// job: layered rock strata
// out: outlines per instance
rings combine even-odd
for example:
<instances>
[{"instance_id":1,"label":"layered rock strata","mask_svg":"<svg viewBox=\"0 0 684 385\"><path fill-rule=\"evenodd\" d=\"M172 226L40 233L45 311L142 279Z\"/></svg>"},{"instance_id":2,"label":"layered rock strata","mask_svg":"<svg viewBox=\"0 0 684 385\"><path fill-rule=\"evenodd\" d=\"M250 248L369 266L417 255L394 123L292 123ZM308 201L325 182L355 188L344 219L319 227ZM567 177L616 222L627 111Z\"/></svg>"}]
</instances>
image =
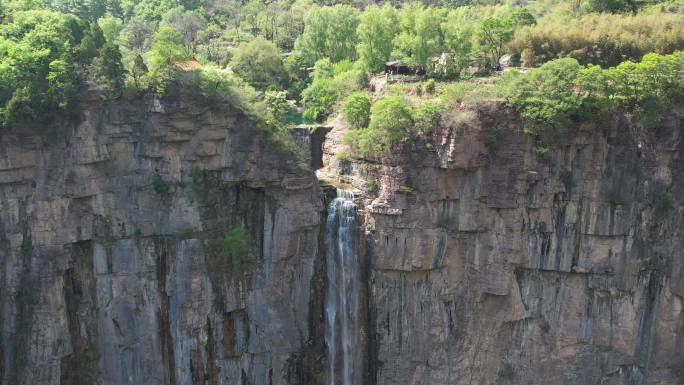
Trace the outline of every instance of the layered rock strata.
<instances>
[{"instance_id":1,"label":"layered rock strata","mask_svg":"<svg viewBox=\"0 0 684 385\"><path fill-rule=\"evenodd\" d=\"M492 104L474 110L452 110L430 137L407 140L382 159L353 159L341 141L346 128L339 120L325 143L324 165L318 176L330 183L351 187L363 197L368 277L369 319L364 330L370 342L367 383L380 385L417 384L679 384L684 361L682 298L684 286L684 211L681 200L684 190L684 145L682 120L675 114L656 127L642 128L622 114L602 124L581 124L547 145L524 134L519 117L502 105Z\"/></svg>"}]
</instances>

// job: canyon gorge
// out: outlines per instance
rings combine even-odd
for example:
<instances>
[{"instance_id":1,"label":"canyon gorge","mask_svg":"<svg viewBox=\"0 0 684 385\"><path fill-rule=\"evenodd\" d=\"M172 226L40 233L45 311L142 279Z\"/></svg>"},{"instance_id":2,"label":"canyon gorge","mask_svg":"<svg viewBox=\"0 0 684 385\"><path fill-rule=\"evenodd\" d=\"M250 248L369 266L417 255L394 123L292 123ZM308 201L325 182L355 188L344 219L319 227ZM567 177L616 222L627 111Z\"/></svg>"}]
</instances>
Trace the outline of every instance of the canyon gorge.
<instances>
[{"instance_id":1,"label":"canyon gorge","mask_svg":"<svg viewBox=\"0 0 684 385\"><path fill-rule=\"evenodd\" d=\"M258 129L241 110L187 98L143 98L105 102L92 95L82 98L80 124L64 127L64 138L48 144L32 133L0 137L0 383L10 385L220 385L374 385L589 384L612 385L681 384L684 368L683 263L684 118L673 111L656 127L642 128L624 110L602 123L579 123L544 147L524 132L519 115L501 103L487 102L474 109L452 108L430 135L405 140L380 159L349 157L341 138L346 129L340 117L314 130L299 130L295 144L287 147L278 135ZM224 237L234 228L244 229L249 238L247 255L226 259Z\"/></svg>"}]
</instances>

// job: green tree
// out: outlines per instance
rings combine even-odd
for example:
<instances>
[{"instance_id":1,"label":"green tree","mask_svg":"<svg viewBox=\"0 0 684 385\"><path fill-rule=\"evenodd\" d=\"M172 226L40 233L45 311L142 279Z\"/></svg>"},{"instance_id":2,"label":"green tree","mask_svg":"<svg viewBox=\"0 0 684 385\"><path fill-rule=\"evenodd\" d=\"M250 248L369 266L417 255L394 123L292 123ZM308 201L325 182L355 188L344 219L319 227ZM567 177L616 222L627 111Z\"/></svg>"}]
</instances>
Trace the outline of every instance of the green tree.
<instances>
[{"instance_id":1,"label":"green tree","mask_svg":"<svg viewBox=\"0 0 684 385\"><path fill-rule=\"evenodd\" d=\"M183 74L184 80L190 92L199 90L201 94L207 102L229 103L234 107L245 113L250 114L256 122L260 122L267 117L262 114L256 115L252 112L256 110L257 98L257 92L251 87L247 85L230 70L221 68L210 64L202 67L201 69L188 72Z\"/></svg>"},{"instance_id":2,"label":"green tree","mask_svg":"<svg viewBox=\"0 0 684 385\"><path fill-rule=\"evenodd\" d=\"M206 22L200 11L188 11L180 6L168 10L162 17L161 25L173 28L181 34L183 42L187 49L195 53L199 32L206 28Z\"/></svg>"},{"instance_id":3,"label":"green tree","mask_svg":"<svg viewBox=\"0 0 684 385\"><path fill-rule=\"evenodd\" d=\"M283 88L287 83L287 73L279 54L276 46L263 38L257 37L248 43L240 45L236 51L230 63L231 68L251 85L258 89L265 89L270 87Z\"/></svg>"},{"instance_id":4,"label":"green tree","mask_svg":"<svg viewBox=\"0 0 684 385\"><path fill-rule=\"evenodd\" d=\"M11 23L0 25L0 128L5 129L19 130L50 126L63 118L75 118L78 78L77 73L82 72L97 55L104 40L99 29L74 16L46 11L15 12Z\"/></svg>"},{"instance_id":5,"label":"green tree","mask_svg":"<svg viewBox=\"0 0 684 385\"><path fill-rule=\"evenodd\" d=\"M128 21L120 33L120 43L129 50L140 53L149 49L153 34L154 34L156 27L155 23L139 18L135 18Z\"/></svg>"},{"instance_id":6,"label":"green tree","mask_svg":"<svg viewBox=\"0 0 684 385\"><path fill-rule=\"evenodd\" d=\"M167 0L122 0L121 5L126 18L135 18L140 20L144 20L155 23L160 21L165 13L171 9L180 5L184 8L190 10L196 9L198 7L186 6L183 1Z\"/></svg>"},{"instance_id":7,"label":"green tree","mask_svg":"<svg viewBox=\"0 0 684 385\"><path fill-rule=\"evenodd\" d=\"M684 100L684 83L681 78L684 74L684 53L680 51L670 55L650 54L645 55L641 62L626 61L615 67L604 70L597 66L589 66L578 74L575 85L583 99L583 115L604 116L613 112L619 105L632 109L641 123L648 125L659 122L664 112L674 104Z\"/></svg>"},{"instance_id":8,"label":"green tree","mask_svg":"<svg viewBox=\"0 0 684 385\"><path fill-rule=\"evenodd\" d=\"M316 61L314 65L314 69L312 75L313 80L328 79L333 78L334 74L334 65L329 58L323 58Z\"/></svg>"},{"instance_id":9,"label":"green tree","mask_svg":"<svg viewBox=\"0 0 684 385\"><path fill-rule=\"evenodd\" d=\"M418 106L413 116L415 122L415 126L420 133L426 134L430 133L439 126L444 108L442 105L437 103L428 101L423 103Z\"/></svg>"},{"instance_id":10,"label":"green tree","mask_svg":"<svg viewBox=\"0 0 684 385\"><path fill-rule=\"evenodd\" d=\"M395 38L393 56L412 66L419 67L425 69L429 68L430 60L433 56L443 51L443 37L441 27L446 15L446 10L442 9L432 8L425 7L416 3L409 3L404 6L400 12L401 18L401 31Z\"/></svg>"},{"instance_id":11,"label":"green tree","mask_svg":"<svg viewBox=\"0 0 684 385\"><path fill-rule=\"evenodd\" d=\"M378 154L392 147L396 142L407 137L410 133L413 123L412 113L410 107L403 102L400 98L393 97L389 97L380 100L372 106L370 122L368 127L349 131L345 138L345 142L349 144L357 153L363 156Z\"/></svg>"},{"instance_id":12,"label":"green tree","mask_svg":"<svg viewBox=\"0 0 684 385\"><path fill-rule=\"evenodd\" d=\"M518 109L526 123L525 132L546 137L565 131L570 123L573 116L577 116L580 111L582 101L579 95L574 91L574 83L583 67L574 59L566 58L552 61L513 79L507 87L506 96L508 103Z\"/></svg>"},{"instance_id":13,"label":"green tree","mask_svg":"<svg viewBox=\"0 0 684 385\"><path fill-rule=\"evenodd\" d=\"M268 107L269 113L269 120L274 124L283 124L286 116L297 108L294 100L289 100L287 91L266 91L264 94L264 100Z\"/></svg>"},{"instance_id":14,"label":"green tree","mask_svg":"<svg viewBox=\"0 0 684 385\"><path fill-rule=\"evenodd\" d=\"M105 14L107 7L107 0L45 0L45 8L53 11L72 14L84 19L94 22L96 21Z\"/></svg>"},{"instance_id":15,"label":"green tree","mask_svg":"<svg viewBox=\"0 0 684 385\"><path fill-rule=\"evenodd\" d=\"M370 118L370 114L371 102L369 96L365 93L359 92L353 94L346 98L342 104L341 112L346 123L352 128L361 128L367 126Z\"/></svg>"},{"instance_id":16,"label":"green tree","mask_svg":"<svg viewBox=\"0 0 684 385\"><path fill-rule=\"evenodd\" d=\"M506 50L506 44L512 40L515 28L522 26L535 24L537 20L525 9L517 9L504 16L494 16L483 19L475 31L475 38L483 55L481 64L485 66L496 66Z\"/></svg>"},{"instance_id":17,"label":"green tree","mask_svg":"<svg viewBox=\"0 0 684 385\"><path fill-rule=\"evenodd\" d=\"M311 2L307 0L297 0L283 12L277 16L276 25L277 23L277 33L274 39L277 46L282 49L288 51L294 49L296 39L303 33L305 24L305 17L311 6Z\"/></svg>"},{"instance_id":18,"label":"green tree","mask_svg":"<svg viewBox=\"0 0 684 385\"><path fill-rule=\"evenodd\" d=\"M100 48L98 57L93 60L91 67L91 77L103 87L110 94L119 92L123 86L125 71L122 62L122 56L117 45L107 42Z\"/></svg>"},{"instance_id":19,"label":"green tree","mask_svg":"<svg viewBox=\"0 0 684 385\"><path fill-rule=\"evenodd\" d=\"M165 95L175 89L180 72L173 64L182 61L190 59L192 55L184 44L182 35L174 29L169 27L160 27L158 31L154 34L151 49L148 53L148 73L145 80L158 95Z\"/></svg>"},{"instance_id":20,"label":"green tree","mask_svg":"<svg viewBox=\"0 0 684 385\"><path fill-rule=\"evenodd\" d=\"M513 9L507 17L509 24L514 27L527 26L536 24L536 18L530 12L530 11L525 8L517 8Z\"/></svg>"},{"instance_id":21,"label":"green tree","mask_svg":"<svg viewBox=\"0 0 684 385\"><path fill-rule=\"evenodd\" d=\"M137 54L134 58L133 63L131 67L130 73L133 79L136 89L140 89L143 86L142 81L144 77L147 73L148 69L141 55Z\"/></svg>"},{"instance_id":22,"label":"green tree","mask_svg":"<svg viewBox=\"0 0 684 385\"><path fill-rule=\"evenodd\" d=\"M484 56L483 57L482 65L489 67L497 65L500 58L505 52L505 44L509 42L512 38L513 34L512 28L506 19L498 17L488 17L483 20L475 31L475 36L479 46Z\"/></svg>"},{"instance_id":23,"label":"green tree","mask_svg":"<svg viewBox=\"0 0 684 385\"><path fill-rule=\"evenodd\" d=\"M338 5L331 7L312 7L307 16L303 33L295 44L295 48L310 66L319 59L326 57L335 62L345 59L354 59L357 40L356 30L359 22L358 11L347 5Z\"/></svg>"},{"instance_id":24,"label":"green tree","mask_svg":"<svg viewBox=\"0 0 684 385\"><path fill-rule=\"evenodd\" d=\"M636 1L632 0L587 0L582 4L583 8L590 12L604 12L617 13L629 11L636 12L637 8Z\"/></svg>"},{"instance_id":25,"label":"green tree","mask_svg":"<svg viewBox=\"0 0 684 385\"><path fill-rule=\"evenodd\" d=\"M464 7L453 10L451 10L442 26L444 37L444 50L450 54L453 61L451 71L453 74L458 74L468 67L470 64L473 51L473 37L477 22L480 17L473 8L467 7Z\"/></svg>"},{"instance_id":26,"label":"green tree","mask_svg":"<svg viewBox=\"0 0 684 385\"><path fill-rule=\"evenodd\" d=\"M170 27L161 27L154 33L151 50L149 53L150 66L149 67L151 72L155 72L164 67L168 66L170 61L177 61L191 59L192 55L184 44L183 37L178 31Z\"/></svg>"},{"instance_id":27,"label":"green tree","mask_svg":"<svg viewBox=\"0 0 684 385\"><path fill-rule=\"evenodd\" d=\"M385 62L390 58L392 51L394 38L399 31L399 23L396 9L388 4L381 7L373 5L365 9L361 16L359 25L357 30L358 34L359 43L357 47L357 53L360 61L372 72L378 72L383 70Z\"/></svg>"},{"instance_id":28,"label":"green tree","mask_svg":"<svg viewBox=\"0 0 684 385\"><path fill-rule=\"evenodd\" d=\"M322 121L331 112L333 106L339 97L339 92L335 89L333 80L329 78L316 80L302 92L302 103L304 107L303 115L305 119L316 121Z\"/></svg>"},{"instance_id":29,"label":"green tree","mask_svg":"<svg viewBox=\"0 0 684 385\"><path fill-rule=\"evenodd\" d=\"M102 31L106 41L116 44L119 40L119 36L123 28L123 22L119 19L111 16L107 16L99 19L98 24Z\"/></svg>"},{"instance_id":30,"label":"green tree","mask_svg":"<svg viewBox=\"0 0 684 385\"><path fill-rule=\"evenodd\" d=\"M307 119L317 121L321 121L331 113L336 102L362 88L368 82L367 73L358 67L335 75L337 66L328 67L329 62L324 59L316 63L321 65L320 69L314 72L314 81L302 93L302 104L305 108L303 116ZM331 70L333 77L330 77Z\"/></svg>"},{"instance_id":31,"label":"green tree","mask_svg":"<svg viewBox=\"0 0 684 385\"><path fill-rule=\"evenodd\" d=\"M583 99L583 108L586 114L593 116L600 117L605 116L613 112L621 103L619 99L615 97L619 86L615 72L604 70L599 66L595 65L589 65L588 67L581 70L575 80L575 85L578 88Z\"/></svg>"}]
</instances>

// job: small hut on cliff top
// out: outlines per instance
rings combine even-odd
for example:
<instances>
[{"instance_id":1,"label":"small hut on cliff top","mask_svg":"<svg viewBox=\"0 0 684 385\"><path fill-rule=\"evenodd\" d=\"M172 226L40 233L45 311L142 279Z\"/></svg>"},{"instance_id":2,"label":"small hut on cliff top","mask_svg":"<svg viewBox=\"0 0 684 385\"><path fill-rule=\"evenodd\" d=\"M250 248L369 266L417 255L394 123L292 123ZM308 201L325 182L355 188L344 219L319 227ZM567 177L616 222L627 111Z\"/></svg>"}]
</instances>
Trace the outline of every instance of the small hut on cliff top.
<instances>
[{"instance_id":1,"label":"small hut on cliff top","mask_svg":"<svg viewBox=\"0 0 684 385\"><path fill-rule=\"evenodd\" d=\"M398 59L394 61L390 61L385 63L385 73L393 75L414 75L414 70L406 64L399 61Z\"/></svg>"},{"instance_id":2,"label":"small hut on cliff top","mask_svg":"<svg viewBox=\"0 0 684 385\"><path fill-rule=\"evenodd\" d=\"M197 59L193 57L193 58L186 60L175 61L170 59L169 64L178 69L182 71L191 71L201 69L202 65Z\"/></svg>"}]
</instances>

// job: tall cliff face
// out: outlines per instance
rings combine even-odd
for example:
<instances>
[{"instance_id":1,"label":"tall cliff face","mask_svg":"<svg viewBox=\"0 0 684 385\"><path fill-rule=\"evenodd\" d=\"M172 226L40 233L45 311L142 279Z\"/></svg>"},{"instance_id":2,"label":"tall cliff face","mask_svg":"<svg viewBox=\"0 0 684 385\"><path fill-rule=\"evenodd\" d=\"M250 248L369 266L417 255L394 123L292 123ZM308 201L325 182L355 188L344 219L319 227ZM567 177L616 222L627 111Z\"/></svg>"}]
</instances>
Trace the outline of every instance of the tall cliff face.
<instances>
[{"instance_id":1,"label":"tall cliff face","mask_svg":"<svg viewBox=\"0 0 684 385\"><path fill-rule=\"evenodd\" d=\"M640 129L621 115L605 125L581 125L543 151L524 133L517 116L499 104L481 108L467 127L437 128L431 137L405 142L382 161L337 158L345 128L339 121L324 138L321 180L354 192L341 199L350 207L346 224L358 225L358 237L340 222L341 215L327 215L324 194L313 172L294 153L283 150L275 137L257 131L240 112L191 100L118 102L106 105L92 99L84 101L82 123L54 143L45 144L40 136L0 137L0 384L115 384L256 384L330 384L331 379L359 378L367 385L516 384L678 384L673 368L684 367L682 300L684 292L684 209L680 206L684 185L684 126L675 114L656 129ZM332 275L327 266L345 266L332 255L354 255L355 319L345 323L345 337L330 338L336 321L326 321L326 306L349 295L333 292L332 279L342 286L341 270ZM250 235L249 259L227 258L225 236L238 226ZM326 334L329 341L355 341L353 366L342 347L326 347ZM464 111L451 111L455 122ZM322 135L311 136L314 148Z\"/></svg>"},{"instance_id":2,"label":"tall cliff face","mask_svg":"<svg viewBox=\"0 0 684 385\"><path fill-rule=\"evenodd\" d=\"M339 143L344 130L340 122L327 138L322 179L356 188L364 217L368 320L362 334L369 338L367 384L681 384L675 373L684 363L682 300L684 265L684 210L680 204L684 188L684 126L676 114L655 129L640 129L623 115L604 125L581 125L549 147L548 152L523 133L520 119L500 105L491 105L478 111L470 126L438 129L429 139L406 142L381 162L334 157L345 148ZM466 111L451 111L453 122Z\"/></svg>"},{"instance_id":3,"label":"tall cliff face","mask_svg":"<svg viewBox=\"0 0 684 385\"><path fill-rule=\"evenodd\" d=\"M322 302L317 297L323 271L318 259L322 198L312 171L297 164L291 154L280 150L274 138L255 130L251 121L228 107L212 107L188 100L116 102L108 106L93 100L84 102L82 123L55 143L44 145L39 136L2 137L0 147L0 288L0 384L291 384L315 382L314 373L322 373L315 361L324 351L322 336L312 313L322 313ZM251 239L250 259L240 264L225 258L223 236L236 226L246 229Z\"/></svg>"}]
</instances>

